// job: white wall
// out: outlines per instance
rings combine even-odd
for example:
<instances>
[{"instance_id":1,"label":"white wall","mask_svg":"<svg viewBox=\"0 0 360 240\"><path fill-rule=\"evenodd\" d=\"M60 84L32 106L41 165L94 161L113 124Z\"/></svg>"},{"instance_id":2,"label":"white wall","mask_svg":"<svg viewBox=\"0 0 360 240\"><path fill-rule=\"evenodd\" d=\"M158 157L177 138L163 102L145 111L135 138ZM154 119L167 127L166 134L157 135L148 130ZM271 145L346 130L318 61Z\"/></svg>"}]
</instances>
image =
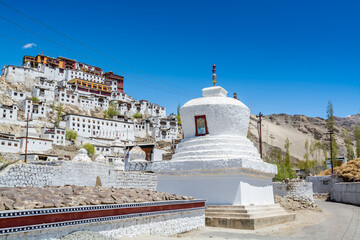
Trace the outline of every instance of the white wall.
<instances>
[{"instance_id":1,"label":"white wall","mask_svg":"<svg viewBox=\"0 0 360 240\"><path fill-rule=\"evenodd\" d=\"M276 195L278 195L283 197L288 196L297 197L295 198L310 200L310 201L314 201L313 196L313 186L311 182L293 182L287 183L279 182L275 182L273 183L274 193Z\"/></svg>"},{"instance_id":2,"label":"white wall","mask_svg":"<svg viewBox=\"0 0 360 240\"><path fill-rule=\"evenodd\" d=\"M94 118L84 116L72 115L66 115L66 128L71 129L78 132L78 135L84 137L98 137L103 138L114 139L127 140L134 141L134 124L131 122L118 121Z\"/></svg>"},{"instance_id":3,"label":"white wall","mask_svg":"<svg viewBox=\"0 0 360 240\"><path fill-rule=\"evenodd\" d=\"M333 184L331 194L331 198L332 200L337 202L348 203L356 205L360 205L360 182L343 182L341 183L337 183Z\"/></svg>"},{"instance_id":4,"label":"white wall","mask_svg":"<svg viewBox=\"0 0 360 240\"><path fill-rule=\"evenodd\" d=\"M0 140L0 153L2 152L15 153L19 153L20 151L20 142L19 140L1 139Z\"/></svg>"},{"instance_id":5,"label":"white wall","mask_svg":"<svg viewBox=\"0 0 360 240\"><path fill-rule=\"evenodd\" d=\"M316 193L331 193L331 176L310 176L306 177L306 179L307 182L311 182L313 186L313 192Z\"/></svg>"},{"instance_id":6,"label":"white wall","mask_svg":"<svg viewBox=\"0 0 360 240\"><path fill-rule=\"evenodd\" d=\"M37 138L31 137L28 138L27 151L30 152L39 153L44 152L51 149L52 147L52 140L48 140ZM26 143L26 139L25 137L21 137L20 140L20 147L22 152L25 152Z\"/></svg>"}]
</instances>

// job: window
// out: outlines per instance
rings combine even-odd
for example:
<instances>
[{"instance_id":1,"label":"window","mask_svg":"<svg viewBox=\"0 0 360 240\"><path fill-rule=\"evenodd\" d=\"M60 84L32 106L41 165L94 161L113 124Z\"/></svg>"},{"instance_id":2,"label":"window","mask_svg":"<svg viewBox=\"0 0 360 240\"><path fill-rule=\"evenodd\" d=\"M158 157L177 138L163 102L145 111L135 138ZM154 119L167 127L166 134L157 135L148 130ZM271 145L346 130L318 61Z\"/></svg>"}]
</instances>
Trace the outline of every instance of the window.
<instances>
[{"instance_id":1,"label":"window","mask_svg":"<svg viewBox=\"0 0 360 240\"><path fill-rule=\"evenodd\" d=\"M206 116L204 115L200 115L202 116L195 116L195 120L196 136L202 136L208 134L207 124L206 120Z\"/></svg>"}]
</instances>

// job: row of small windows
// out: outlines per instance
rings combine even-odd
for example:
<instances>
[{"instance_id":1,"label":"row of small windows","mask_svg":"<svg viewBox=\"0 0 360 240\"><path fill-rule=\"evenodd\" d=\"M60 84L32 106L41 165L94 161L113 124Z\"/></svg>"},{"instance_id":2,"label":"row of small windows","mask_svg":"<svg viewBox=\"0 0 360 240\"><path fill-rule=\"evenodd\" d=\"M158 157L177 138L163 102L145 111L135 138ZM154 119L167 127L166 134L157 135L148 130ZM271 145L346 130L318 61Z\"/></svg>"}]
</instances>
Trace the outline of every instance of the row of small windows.
<instances>
[{"instance_id":1,"label":"row of small windows","mask_svg":"<svg viewBox=\"0 0 360 240\"><path fill-rule=\"evenodd\" d=\"M96 124L110 126L108 125L117 127L119 125L116 123L110 122L106 122L97 120L96 122L96 120L92 120L88 119L87 122L89 123L93 122L91 123ZM75 121L81 122L81 119L79 118L72 117L72 121L73 121L77 122ZM82 122L84 123L87 121L84 119L82 119ZM126 125L122 126L126 128ZM128 128L130 128L130 125L128 125ZM84 124L83 126L85 126Z\"/></svg>"},{"instance_id":2,"label":"row of small windows","mask_svg":"<svg viewBox=\"0 0 360 240\"><path fill-rule=\"evenodd\" d=\"M18 147L18 143L13 143L12 145L12 142L8 142L8 144L6 145L11 146ZM2 140L1 145L5 145L5 142L3 141Z\"/></svg>"},{"instance_id":3,"label":"row of small windows","mask_svg":"<svg viewBox=\"0 0 360 240\"><path fill-rule=\"evenodd\" d=\"M89 127L87 128L91 128L91 125L82 124L83 129L84 128ZM74 124L76 123L72 123L72 126L75 127L75 126L80 127L80 123ZM96 125L95 127L93 124L93 129L96 129ZM98 128L100 131L100 126L97 126L97 130ZM117 127L117 124L115 124L115 127ZM124 125L124 128L126 128L126 125ZM130 125L128 125L128 128L130 128ZM106 125L108 126L108 122ZM113 126L112 123L111 126ZM143 128L144 130L144 127Z\"/></svg>"}]
</instances>

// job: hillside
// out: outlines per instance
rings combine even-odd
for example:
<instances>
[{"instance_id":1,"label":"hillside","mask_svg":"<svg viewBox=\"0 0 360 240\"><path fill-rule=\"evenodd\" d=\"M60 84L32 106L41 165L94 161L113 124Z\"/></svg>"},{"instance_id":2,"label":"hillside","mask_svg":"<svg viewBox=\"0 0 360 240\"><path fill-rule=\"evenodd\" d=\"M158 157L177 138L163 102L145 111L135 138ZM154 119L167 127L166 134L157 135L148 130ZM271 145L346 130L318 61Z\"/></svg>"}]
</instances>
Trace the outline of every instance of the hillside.
<instances>
[{"instance_id":1,"label":"hillside","mask_svg":"<svg viewBox=\"0 0 360 240\"><path fill-rule=\"evenodd\" d=\"M264 157L270 154L271 148L276 147L285 151L284 147L285 139L288 137L290 141L290 153L292 158L296 160L303 160L303 157L306 152L305 145L307 139L310 147L312 141L314 146L317 141L318 146L313 153L310 159L324 159L324 150L320 149L320 145L324 148L328 146L329 135L327 133L326 124L326 120L318 117L314 118L301 115L273 114L262 117L262 129L263 151ZM346 150L342 134L345 129L349 130L350 138L354 141L353 131L356 125L360 125L360 113L343 118L335 117L336 124L335 133L339 149L339 157L346 156ZM257 120L255 115L251 115L250 122L251 139L258 148L258 139ZM330 156L328 152L326 156Z\"/></svg>"}]
</instances>

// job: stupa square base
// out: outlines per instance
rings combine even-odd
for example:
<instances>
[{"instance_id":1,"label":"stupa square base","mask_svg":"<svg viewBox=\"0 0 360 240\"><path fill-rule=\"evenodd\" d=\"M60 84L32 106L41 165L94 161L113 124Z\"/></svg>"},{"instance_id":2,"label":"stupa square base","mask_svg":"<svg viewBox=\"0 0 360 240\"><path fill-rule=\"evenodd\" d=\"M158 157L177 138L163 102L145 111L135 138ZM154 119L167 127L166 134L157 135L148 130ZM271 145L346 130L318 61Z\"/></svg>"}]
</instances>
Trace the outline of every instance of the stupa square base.
<instances>
[{"instance_id":1,"label":"stupa square base","mask_svg":"<svg viewBox=\"0 0 360 240\"><path fill-rule=\"evenodd\" d=\"M238 158L240 159L224 159L204 161L198 161L194 160L188 161L179 161L155 162L152 167L158 178L158 183L157 190L163 192L174 193L182 195L192 196L196 198L205 199L207 205L261 205L274 204L274 200L272 180L277 171L276 166L268 163Z\"/></svg>"}]
</instances>

